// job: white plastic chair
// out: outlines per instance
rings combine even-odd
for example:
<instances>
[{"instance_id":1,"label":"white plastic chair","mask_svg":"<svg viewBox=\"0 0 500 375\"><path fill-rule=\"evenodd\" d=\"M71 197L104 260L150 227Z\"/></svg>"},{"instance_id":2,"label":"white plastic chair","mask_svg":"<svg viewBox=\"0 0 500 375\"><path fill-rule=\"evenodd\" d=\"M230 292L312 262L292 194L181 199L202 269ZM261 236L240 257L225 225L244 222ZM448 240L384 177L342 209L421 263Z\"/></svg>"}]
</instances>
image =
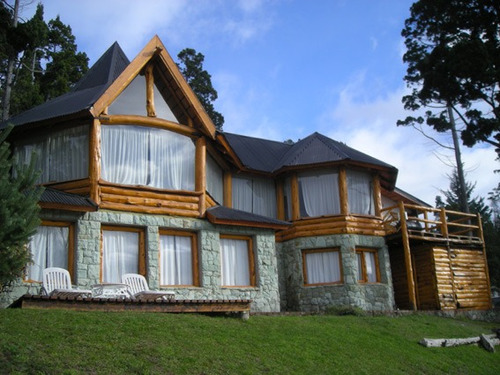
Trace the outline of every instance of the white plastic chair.
<instances>
[{"instance_id":1,"label":"white plastic chair","mask_svg":"<svg viewBox=\"0 0 500 375\"><path fill-rule=\"evenodd\" d=\"M154 291L150 290L147 282L144 276L137 274L133 273L130 273L122 275L122 283L129 285L129 289L134 298L138 299L151 300L156 300L160 299L165 300L170 299L174 299L175 293L171 291Z\"/></svg>"},{"instance_id":2,"label":"white plastic chair","mask_svg":"<svg viewBox=\"0 0 500 375\"><path fill-rule=\"evenodd\" d=\"M91 297L93 293L89 290L76 289L72 287L70 275L66 269L55 267L51 267L43 270L43 276L41 294L47 296L70 297Z\"/></svg>"}]
</instances>

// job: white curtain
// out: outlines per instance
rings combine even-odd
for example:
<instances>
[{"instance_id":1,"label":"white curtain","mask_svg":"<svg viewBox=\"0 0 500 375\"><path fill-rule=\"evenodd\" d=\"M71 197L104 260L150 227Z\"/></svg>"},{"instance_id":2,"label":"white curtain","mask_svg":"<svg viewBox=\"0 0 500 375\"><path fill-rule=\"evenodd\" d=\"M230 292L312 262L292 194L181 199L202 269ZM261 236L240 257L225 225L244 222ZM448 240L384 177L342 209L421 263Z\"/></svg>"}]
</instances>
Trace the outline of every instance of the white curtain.
<instances>
[{"instance_id":1,"label":"white curtain","mask_svg":"<svg viewBox=\"0 0 500 375\"><path fill-rule=\"evenodd\" d=\"M329 251L327 252L312 252L306 253L306 260L307 282L309 284L332 283L341 281L340 264L340 257L338 251Z\"/></svg>"},{"instance_id":2,"label":"white curtain","mask_svg":"<svg viewBox=\"0 0 500 375\"><path fill-rule=\"evenodd\" d=\"M372 283L377 282L376 253L372 252L365 251L357 253L358 263L358 280L360 280ZM363 266L366 271L366 280L363 279Z\"/></svg>"},{"instance_id":3,"label":"white curtain","mask_svg":"<svg viewBox=\"0 0 500 375\"><path fill-rule=\"evenodd\" d=\"M233 208L269 217L277 218L276 195L274 180L270 179L244 177L238 176L239 177L233 176L232 181L232 196Z\"/></svg>"},{"instance_id":4,"label":"white curtain","mask_svg":"<svg viewBox=\"0 0 500 375\"><path fill-rule=\"evenodd\" d=\"M35 281L42 281L43 271L45 268L52 267L68 268L68 251L69 227L39 226L36 233L30 238L29 247L32 257L33 263L28 264L26 279Z\"/></svg>"},{"instance_id":5,"label":"white curtain","mask_svg":"<svg viewBox=\"0 0 500 375\"><path fill-rule=\"evenodd\" d=\"M102 281L106 283L120 283L122 275L126 273L138 273L139 267L139 233L135 232L107 230L103 230L103 238Z\"/></svg>"},{"instance_id":6,"label":"white curtain","mask_svg":"<svg viewBox=\"0 0 500 375\"><path fill-rule=\"evenodd\" d=\"M58 131L50 135L16 147L14 152L14 156L16 163L29 165L32 153L36 153L36 167L41 173L37 181L38 183L57 182L73 180L84 178L88 176L89 128L85 125Z\"/></svg>"},{"instance_id":7,"label":"white curtain","mask_svg":"<svg viewBox=\"0 0 500 375\"><path fill-rule=\"evenodd\" d=\"M340 213L340 205L338 183L338 173L323 173L319 174L305 173L298 176L301 211L301 217L314 217L326 215L335 215Z\"/></svg>"},{"instance_id":8,"label":"white curtain","mask_svg":"<svg viewBox=\"0 0 500 375\"><path fill-rule=\"evenodd\" d=\"M191 237L186 236L160 235L160 285L193 285L193 270L191 241Z\"/></svg>"},{"instance_id":9,"label":"white curtain","mask_svg":"<svg viewBox=\"0 0 500 375\"><path fill-rule=\"evenodd\" d=\"M175 190L194 190L194 164L195 147L190 138L166 130L134 126L117 125L119 126L102 126L102 167L101 171L103 179L110 182L131 185L140 185Z\"/></svg>"},{"instance_id":10,"label":"white curtain","mask_svg":"<svg viewBox=\"0 0 500 375\"><path fill-rule=\"evenodd\" d=\"M371 215L374 215L374 205L373 196L372 179L371 175L363 172L348 170L347 175L348 199L350 211L352 213Z\"/></svg>"},{"instance_id":11,"label":"white curtain","mask_svg":"<svg viewBox=\"0 0 500 375\"><path fill-rule=\"evenodd\" d=\"M232 239L223 239L220 240L221 252L221 280L222 286L250 286L250 274L249 255L248 251L252 251L248 247L248 242L244 240Z\"/></svg>"},{"instance_id":12,"label":"white curtain","mask_svg":"<svg viewBox=\"0 0 500 375\"><path fill-rule=\"evenodd\" d=\"M223 172L216 162L211 157L207 155L206 162L207 160L206 167L207 191L211 196L217 203L222 204L223 202Z\"/></svg>"}]
</instances>

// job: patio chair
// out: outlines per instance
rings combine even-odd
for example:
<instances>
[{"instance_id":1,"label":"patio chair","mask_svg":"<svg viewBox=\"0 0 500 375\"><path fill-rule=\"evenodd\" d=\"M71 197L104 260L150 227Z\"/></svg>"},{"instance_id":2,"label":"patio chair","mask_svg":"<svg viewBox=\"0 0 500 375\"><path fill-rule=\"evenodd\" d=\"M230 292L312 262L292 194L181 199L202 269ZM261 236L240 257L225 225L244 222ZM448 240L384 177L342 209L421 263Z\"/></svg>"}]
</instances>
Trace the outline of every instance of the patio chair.
<instances>
[{"instance_id":1,"label":"patio chair","mask_svg":"<svg viewBox=\"0 0 500 375\"><path fill-rule=\"evenodd\" d=\"M55 267L43 269L43 274L42 287L40 293L47 296L70 297L91 297L93 293L89 290L77 289L72 287L70 275L66 269Z\"/></svg>"},{"instance_id":2,"label":"patio chair","mask_svg":"<svg viewBox=\"0 0 500 375\"><path fill-rule=\"evenodd\" d=\"M171 291L154 291L150 290L147 282L145 277L139 274L131 273L122 275L122 283L127 284L129 287L130 291L134 298L144 300L163 300L174 299L175 293Z\"/></svg>"}]
</instances>

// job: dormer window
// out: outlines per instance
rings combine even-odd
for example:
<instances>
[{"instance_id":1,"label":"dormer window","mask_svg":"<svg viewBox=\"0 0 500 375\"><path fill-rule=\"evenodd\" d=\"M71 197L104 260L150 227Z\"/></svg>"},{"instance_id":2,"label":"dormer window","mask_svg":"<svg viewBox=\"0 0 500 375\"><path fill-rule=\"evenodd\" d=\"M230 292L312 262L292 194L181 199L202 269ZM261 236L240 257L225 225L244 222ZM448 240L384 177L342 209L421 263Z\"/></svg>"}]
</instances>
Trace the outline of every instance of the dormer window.
<instances>
[{"instance_id":1,"label":"dormer window","mask_svg":"<svg viewBox=\"0 0 500 375\"><path fill-rule=\"evenodd\" d=\"M119 184L147 186L161 189L193 191L195 174L195 145L190 138L167 130L137 126L113 125L103 125L101 134L102 140L102 178L106 181Z\"/></svg>"}]
</instances>

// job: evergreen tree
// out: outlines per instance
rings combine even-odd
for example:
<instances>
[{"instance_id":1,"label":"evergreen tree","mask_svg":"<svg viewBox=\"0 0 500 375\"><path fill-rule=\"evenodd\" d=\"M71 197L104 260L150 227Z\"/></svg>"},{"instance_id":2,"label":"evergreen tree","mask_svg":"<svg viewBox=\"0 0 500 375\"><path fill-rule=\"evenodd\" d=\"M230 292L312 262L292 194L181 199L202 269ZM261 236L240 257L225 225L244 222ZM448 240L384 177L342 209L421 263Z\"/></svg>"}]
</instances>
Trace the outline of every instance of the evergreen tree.
<instances>
[{"instance_id":1,"label":"evergreen tree","mask_svg":"<svg viewBox=\"0 0 500 375\"><path fill-rule=\"evenodd\" d=\"M40 223L38 202L42 192L41 188L34 186L38 173L34 171L34 156L29 167L13 167L11 152L9 145L5 140L12 127L3 130L0 134L0 224L0 270L0 293L6 291L15 280L23 276L24 269L31 259L29 251L26 245Z\"/></svg>"},{"instance_id":2,"label":"evergreen tree","mask_svg":"<svg viewBox=\"0 0 500 375\"><path fill-rule=\"evenodd\" d=\"M178 65L181 72L187 82L195 93L214 124L217 130L222 131L224 120L224 116L215 110L213 103L218 97L217 91L212 87L211 76L207 71L203 69L204 55L190 48L184 48L178 55L180 62Z\"/></svg>"}]
</instances>

